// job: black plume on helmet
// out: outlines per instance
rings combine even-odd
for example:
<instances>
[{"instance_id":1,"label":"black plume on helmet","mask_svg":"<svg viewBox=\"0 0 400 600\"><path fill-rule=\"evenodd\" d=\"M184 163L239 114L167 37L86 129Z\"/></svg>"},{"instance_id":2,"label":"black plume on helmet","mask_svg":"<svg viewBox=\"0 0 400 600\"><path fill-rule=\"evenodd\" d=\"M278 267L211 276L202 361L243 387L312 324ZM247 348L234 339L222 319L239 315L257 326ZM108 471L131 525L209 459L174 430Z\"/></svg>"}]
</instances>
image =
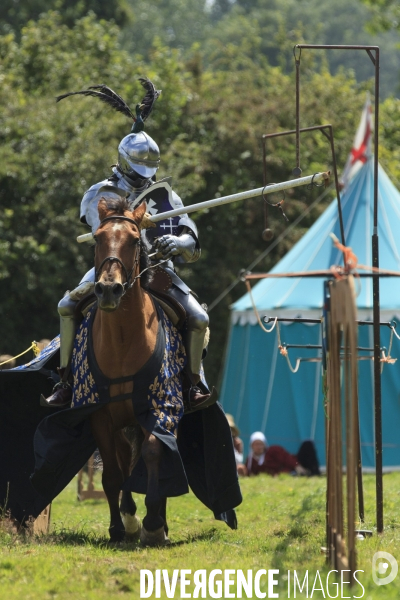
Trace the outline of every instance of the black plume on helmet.
<instances>
[{"instance_id":1,"label":"black plume on helmet","mask_svg":"<svg viewBox=\"0 0 400 600\"><path fill-rule=\"evenodd\" d=\"M69 96L78 95L90 96L95 97L109 105L115 110L122 113L132 120L133 124L131 132L136 133L144 130L144 122L151 113L155 102L161 93L161 90L157 90L152 82L147 78L139 78L139 81L146 91L146 93L140 104L136 104L136 117L133 113L126 102L115 92L105 84L91 86L86 90L67 93L56 97L57 102Z\"/></svg>"}]
</instances>

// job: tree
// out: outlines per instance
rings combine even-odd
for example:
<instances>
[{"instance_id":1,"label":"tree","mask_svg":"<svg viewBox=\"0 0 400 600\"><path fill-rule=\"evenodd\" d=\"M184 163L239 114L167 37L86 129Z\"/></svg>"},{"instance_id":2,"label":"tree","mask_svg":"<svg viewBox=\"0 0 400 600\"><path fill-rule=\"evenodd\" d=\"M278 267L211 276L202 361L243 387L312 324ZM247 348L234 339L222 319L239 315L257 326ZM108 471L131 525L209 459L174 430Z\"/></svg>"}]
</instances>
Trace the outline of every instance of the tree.
<instances>
[{"instance_id":1,"label":"tree","mask_svg":"<svg viewBox=\"0 0 400 600\"><path fill-rule=\"evenodd\" d=\"M374 33L381 30L400 29L400 5L398 0L362 0L363 3L370 7L372 14L369 24L369 30Z\"/></svg>"},{"instance_id":2,"label":"tree","mask_svg":"<svg viewBox=\"0 0 400 600\"><path fill-rule=\"evenodd\" d=\"M213 58L198 45L187 51L167 47L159 40L152 45L148 60L123 50L119 44L120 30L116 25L99 21L92 15L82 18L69 29L57 12L50 12L23 28L20 41L11 34L0 36L0 107L0 280L0 316L3 352L18 353L35 338L52 337L58 333L57 303L66 288L73 288L93 263L92 247L76 245L76 235L85 231L79 220L79 206L84 190L110 173L109 165L115 162L118 142L131 130L127 119L90 98L71 97L56 105L54 96L98 83L107 83L134 106L143 93L137 77L147 75L162 92L146 129L161 147L161 165L158 176L173 175L173 187L187 204L262 185L261 134L295 127L294 78L272 64L260 50L261 36L245 36L213 47ZM209 303L234 280L240 268L244 268L267 247L261 236L263 228L263 202L259 198L193 215L199 227L203 255L198 262L179 269L184 280L199 294L200 300ZM302 60L301 126L333 123L339 167L345 163L365 96L353 78L343 72L331 75L326 67L316 71L311 53ZM206 367L210 381L215 383L221 363L230 303L245 291L237 286L211 314L211 345ZM287 139L268 143L268 182L288 180L295 162L294 139ZM329 148L324 136L314 134L301 139L301 165L305 174L331 167ZM270 269L322 211L323 206L316 210L260 264L259 269ZM286 194L285 210L291 222L306 208L318 192L301 189ZM278 211L270 210L271 226L277 236L286 226ZM394 132L398 115L388 104L384 130ZM242 15L243 27L250 25Z\"/></svg>"},{"instance_id":3,"label":"tree","mask_svg":"<svg viewBox=\"0 0 400 600\"><path fill-rule=\"evenodd\" d=\"M79 201L84 191L107 170L107 166L115 161L115 148L122 134L121 120L117 115L113 123L97 104L83 101L55 104L55 95L69 89L78 89L94 82L123 78L126 68L132 68L129 58L118 51L118 28L109 24L100 24L92 17L83 18L72 30L62 23L58 13L49 13L36 23L32 22L25 28L18 44L10 33L0 38L1 78L0 103L2 107L0 135L0 203L2 207L0 218L1 243L0 250L0 315L3 345L14 353L29 345L33 338L52 337L58 332L57 302L67 287L73 287L80 279L92 261L92 249L78 247L73 238L83 230L79 223Z\"/></svg>"},{"instance_id":4,"label":"tree","mask_svg":"<svg viewBox=\"0 0 400 600\"><path fill-rule=\"evenodd\" d=\"M123 32L123 43L128 50L148 57L156 38L165 46L172 48L187 49L195 42L201 42L205 40L211 26L210 13L207 9L207 0L154 0L150 3L146 0L129 0L135 22L131 25L126 27Z\"/></svg>"},{"instance_id":5,"label":"tree","mask_svg":"<svg viewBox=\"0 0 400 600\"><path fill-rule=\"evenodd\" d=\"M30 20L38 20L41 15L50 10L55 10L59 12L61 18L61 22L71 27L73 26L75 21L85 16L91 11L98 19L113 20L119 25L124 25L131 20L131 10L126 0L10 0L2 0L0 7L0 25L3 30L13 29L18 34L23 26Z\"/></svg>"},{"instance_id":6,"label":"tree","mask_svg":"<svg viewBox=\"0 0 400 600\"><path fill-rule=\"evenodd\" d=\"M258 40L257 53L263 53L271 65L279 65L286 73L294 73L293 46L297 43L324 44L345 44L378 45L381 49L381 98L397 92L400 75L398 40L396 32L375 32L373 36L366 29L372 14L370 8L358 0L337 0L333 3L329 0L237 0L232 5L232 9L217 23L208 36L206 48L206 62L213 62L215 52L221 47L245 37L249 40ZM327 63L331 72L335 73L342 68L354 71L358 81L366 81L374 76L373 66L365 53L346 51L313 52L317 60ZM320 69L317 62L315 68Z\"/></svg>"}]
</instances>

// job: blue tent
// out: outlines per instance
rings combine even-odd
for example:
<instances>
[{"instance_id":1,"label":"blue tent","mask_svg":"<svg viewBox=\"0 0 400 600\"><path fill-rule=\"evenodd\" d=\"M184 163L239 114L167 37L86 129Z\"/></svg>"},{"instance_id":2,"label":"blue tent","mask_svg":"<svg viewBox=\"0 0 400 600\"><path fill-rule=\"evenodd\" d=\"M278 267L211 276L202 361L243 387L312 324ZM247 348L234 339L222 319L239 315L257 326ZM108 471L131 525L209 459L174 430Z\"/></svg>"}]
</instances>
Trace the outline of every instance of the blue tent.
<instances>
[{"instance_id":1,"label":"blue tent","mask_svg":"<svg viewBox=\"0 0 400 600\"><path fill-rule=\"evenodd\" d=\"M246 446L251 432L258 430L264 431L269 444L279 444L295 454L303 440L314 439L321 465L325 465L324 414L322 401L321 362L301 362L297 373L292 373L285 358L278 352L277 327L268 335L258 326L249 295L247 293L232 306L232 315L221 396L225 411L233 414ZM253 288L253 297L260 316L320 318L322 313L323 278L261 279ZM342 206L346 243L357 255L359 264L372 265L371 240L373 229L373 160L369 159L351 182L342 197ZM298 272L329 268L333 265L343 264L342 253L334 247L330 235L331 231L340 239L337 203L335 199L298 243L275 266L271 272ZM380 166L378 182L379 206L378 213L379 259L381 268L400 271L400 194ZM400 466L400 360L393 365L385 365L382 375L383 445L383 466L389 470ZM372 353L364 352L365 360L359 360L359 391L362 456L364 469L374 469L374 427L373 362L367 358ZM381 278L380 286L381 321L390 321L394 318L400 318L400 278ZM279 323L280 339L287 344L321 344L320 325ZM360 289L357 299L358 319L372 320L372 279L360 279ZM359 346L373 348L372 326L359 326ZM289 349L289 357L293 366L299 357L320 357L320 350ZM381 344L388 349L390 341L390 328L381 327ZM400 343L394 336L392 351L392 357L400 356Z\"/></svg>"}]
</instances>

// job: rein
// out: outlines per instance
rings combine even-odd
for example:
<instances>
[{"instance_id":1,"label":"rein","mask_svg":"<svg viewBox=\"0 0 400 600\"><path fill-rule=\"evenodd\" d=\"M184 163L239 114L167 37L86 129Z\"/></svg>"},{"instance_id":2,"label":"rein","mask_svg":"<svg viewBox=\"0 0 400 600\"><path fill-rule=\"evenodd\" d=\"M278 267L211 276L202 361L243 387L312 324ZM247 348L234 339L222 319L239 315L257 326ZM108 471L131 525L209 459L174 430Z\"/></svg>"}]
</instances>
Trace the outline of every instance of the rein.
<instances>
[{"instance_id":1,"label":"rein","mask_svg":"<svg viewBox=\"0 0 400 600\"><path fill-rule=\"evenodd\" d=\"M142 244L140 237L136 247L136 254L132 268L129 272L122 261L118 257L112 256L106 257L101 263L99 267L95 272L95 285L98 281L101 270L108 261L114 261L120 264L124 271L126 280L124 284L122 284L124 289L123 295L135 285L136 280L140 278L144 272L150 269L155 268L169 260L170 259L165 259L154 265L150 265L141 271L131 280L132 275L139 262ZM115 220L124 220L133 223L138 229L140 234L140 225L133 219L123 215L115 215L107 217L100 222L100 225L108 221Z\"/></svg>"}]
</instances>

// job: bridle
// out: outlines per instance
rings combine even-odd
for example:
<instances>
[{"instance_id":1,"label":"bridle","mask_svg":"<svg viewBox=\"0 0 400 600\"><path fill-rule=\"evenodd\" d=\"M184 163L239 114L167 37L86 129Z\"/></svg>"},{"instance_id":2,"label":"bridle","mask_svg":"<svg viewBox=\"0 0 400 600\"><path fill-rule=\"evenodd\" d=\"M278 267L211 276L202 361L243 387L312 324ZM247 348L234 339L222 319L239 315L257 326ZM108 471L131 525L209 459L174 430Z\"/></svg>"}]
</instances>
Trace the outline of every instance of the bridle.
<instances>
[{"instance_id":1,"label":"bridle","mask_svg":"<svg viewBox=\"0 0 400 600\"><path fill-rule=\"evenodd\" d=\"M122 261L117 256L109 256L105 258L95 272L95 284L98 283L100 274L103 267L107 262L116 262L121 265L125 275L126 281L123 285L124 293L128 290L132 288L137 279L140 278L144 271L140 272L131 282L131 278L139 262L141 250L141 239L140 236L138 242L136 245L136 250L132 268L129 272ZM108 221L115 220L124 220L133 223L138 229L140 234L140 225L133 219L123 215L113 215L107 217L100 222L100 225Z\"/></svg>"},{"instance_id":2,"label":"bridle","mask_svg":"<svg viewBox=\"0 0 400 600\"><path fill-rule=\"evenodd\" d=\"M155 268L169 260L169 259L162 260L156 264L147 267L141 271L131 280L131 278L139 262L142 246L141 238L139 237L138 243L136 245L136 252L132 268L129 272L119 257L111 256L106 257L95 272L95 285L98 281L101 270L108 261L114 261L121 265L125 275L126 280L124 284L122 284L123 288L123 295L135 285L136 280L140 278L144 272L150 269ZM133 223L138 229L140 235L140 225L132 218L122 215L113 215L107 217L100 222L100 225L108 221L115 220L124 220Z\"/></svg>"}]
</instances>

